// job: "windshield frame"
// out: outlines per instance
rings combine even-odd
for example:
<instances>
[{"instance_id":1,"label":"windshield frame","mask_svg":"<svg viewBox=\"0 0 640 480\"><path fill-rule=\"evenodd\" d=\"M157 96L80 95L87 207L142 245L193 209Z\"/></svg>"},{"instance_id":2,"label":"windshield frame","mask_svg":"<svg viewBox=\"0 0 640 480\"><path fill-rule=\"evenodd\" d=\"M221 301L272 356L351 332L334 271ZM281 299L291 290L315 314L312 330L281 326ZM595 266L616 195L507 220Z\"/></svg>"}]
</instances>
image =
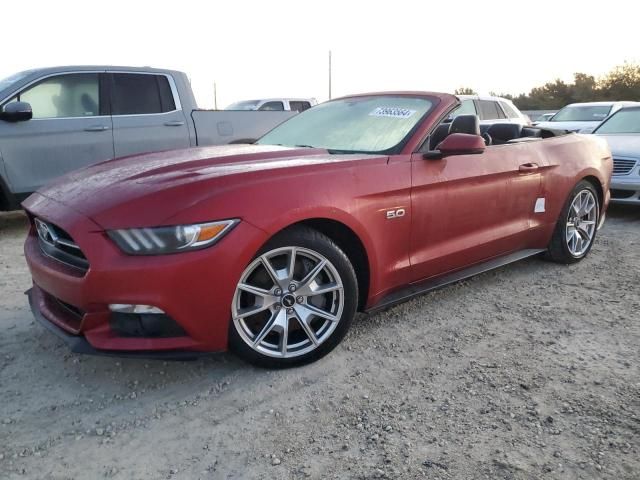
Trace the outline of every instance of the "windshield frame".
<instances>
[{"instance_id":1,"label":"windshield frame","mask_svg":"<svg viewBox=\"0 0 640 480\"><path fill-rule=\"evenodd\" d=\"M31 69L15 73L5 78L0 79L0 92L7 90L19 83L20 83L35 72L38 71L35 69ZM0 98L0 101L4 101L4 98Z\"/></svg>"},{"instance_id":2,"label":"windshield frame","mask_svg":"<svg viewBox=\"0 0 640 480\"><path fill-rule=\"evenodd\" d=\"M386 93L382 94L365 94L336 98L324 103L325 105L332 102L373 98L391 98L395 97L425 100L431 103L428 109L416 121L412 127L398 143L386 149L374 151L360 150L348 150L332 149L320 146L300 145L295 145L290 147L303 146L313 148L325 149L331 154L360 154L383 155L395 155L400 154L408 143L441 102L441 98L433 95L427 95L400 93ZM312 108L293 116L270 130L257 140L254 144L265 145L285 146L280 144L264 143L260 143L261 140L275 130L283 126L287 123L308 112L312 111L315 107L314 105Z\"/></svg>"},{"instance_id":3,"label":"windshield frame","mask_svg":"<svg viewBox=\"0 0 640 480\"><path fill-rule=\"evenodd\" d=\"M624 107L617 110L612 114L610 115L604 120L593 130L592 134L609 135L639 135L640 137L640 132L619 132L615 133L613 132L609 132L599 133L599 130L611 119L621 112L624 112L632 110L640 111L640 106L632 106L628 107Z\"/></svg>"},{"instance_id":4,"label":"windshield frame","mask_svg":"<svg viewBox=\"0 0 640 480\"><path fill-rule=\"evenodd\" d=\"M577 105L567 105L561 109L557 111L555 115L548 121L551 122L602 122L611 115L611 112L614 106L615 105ZM599 107L608 108L606 115L601 120L596 119L580 120L565 120L561 119L557 120L555 119L564 111L572 109L588 108L592 108L595 107Z\"/></svg>"}]
</instances>

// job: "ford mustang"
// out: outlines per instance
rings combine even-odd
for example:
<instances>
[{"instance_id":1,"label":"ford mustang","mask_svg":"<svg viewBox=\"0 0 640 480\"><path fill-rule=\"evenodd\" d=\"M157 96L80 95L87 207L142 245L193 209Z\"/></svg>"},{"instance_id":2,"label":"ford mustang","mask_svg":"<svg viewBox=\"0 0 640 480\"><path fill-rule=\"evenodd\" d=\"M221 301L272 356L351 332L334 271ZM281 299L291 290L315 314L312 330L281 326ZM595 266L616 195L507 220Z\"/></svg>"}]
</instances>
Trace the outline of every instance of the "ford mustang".
<instances>
[{"instance_id":1,"label":"ford mustang","mask_svg":"<svg viewBox=\"0 0 640 480\"><path fill-rule=\"evenodd\" d=\"M357 311L373 312L421 293L542 252L551 260L567 264L579 261L589 253L609 201L609 183L612 170L611 154L604 139L506 123L480 127L477 115L448 116L460 103L453 95L421 92L398 92L358 95L327 102L295 116L254 143L168 151L112 160L72 173L29 197L23 205L32 223L24 249L34 283L28 294L33 313L42 324L68 341L74 351L125 355L168 356L232 349L249 361L262 366L281 367L311 362L328 353L341 341Z\"/></svg>"}]
</instances>

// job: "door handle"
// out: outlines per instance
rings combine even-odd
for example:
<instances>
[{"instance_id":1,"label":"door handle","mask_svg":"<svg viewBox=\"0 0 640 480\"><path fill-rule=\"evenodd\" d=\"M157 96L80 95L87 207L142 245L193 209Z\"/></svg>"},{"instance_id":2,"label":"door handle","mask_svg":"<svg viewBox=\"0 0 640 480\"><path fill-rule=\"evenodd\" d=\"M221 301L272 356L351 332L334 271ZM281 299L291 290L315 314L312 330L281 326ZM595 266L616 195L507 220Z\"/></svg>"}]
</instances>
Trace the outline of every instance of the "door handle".
<instances>
[{"instance_id":1,"label":"door handle","mask_svg":"<svg viewBox=\"0 0 640 480\"><path fill-rule=\"evenodd\" d=\"M169 121L164 124L166 126L183 126L185 122L183 121Z\"/></svg>"},{"instance_id":2,"label":"door handle","mask_svg":"<svg viewBox=\"0 0 640 480\"><path fill-rule=\"evenodd\" d=\"M534 163L527 163L519 166L519 172L525 172L523 173L533 172L538 170L538 165Z\"/></svg>"},{"instance_id":3,"label":"door handle","mask_svg":"<svg viewBox=\"0 0 640 480\"><path fill-rule=\"evenodd\" d=\"M110 127L105 125L94 125L92 126L86 127L84 130L88 132L100 132L104 131L109 130Z\"/></svg>"}]
</instances>

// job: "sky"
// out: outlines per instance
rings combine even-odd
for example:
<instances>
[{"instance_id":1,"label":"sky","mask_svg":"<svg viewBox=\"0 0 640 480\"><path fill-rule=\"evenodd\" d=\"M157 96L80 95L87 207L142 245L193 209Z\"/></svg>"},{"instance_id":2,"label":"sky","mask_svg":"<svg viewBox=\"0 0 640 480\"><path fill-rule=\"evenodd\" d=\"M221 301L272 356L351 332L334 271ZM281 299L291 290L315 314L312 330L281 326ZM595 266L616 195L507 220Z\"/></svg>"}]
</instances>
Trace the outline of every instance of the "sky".
<instances>
[{"instance_id":1,"label":"sky","mask_svg":"<svg viewBox=\"0 0 640 480\"><path fill-rule=\"evenodd\" d=\"M45 66L99 64L170 68L187 72L200 107L214 108L214 81L217 86L217 102L219 109L239 100L275 97L314 97L321 101L328 99L328 50L332 51L332 97L356 93L391 90L453 91L460 86L470 87L482 94L493 92L518 94L557 78L570 82L575 71L599 76L625 61L640 62L640 43L637 36L639 5L630 0L586 1L562 0L499 0L440 2L419 1L249 0L215 1L112 0L98 4L87 0L24 0L2 4L3 59L0 63L0 79L25 69Z\"/></svg>"}]
</instances>

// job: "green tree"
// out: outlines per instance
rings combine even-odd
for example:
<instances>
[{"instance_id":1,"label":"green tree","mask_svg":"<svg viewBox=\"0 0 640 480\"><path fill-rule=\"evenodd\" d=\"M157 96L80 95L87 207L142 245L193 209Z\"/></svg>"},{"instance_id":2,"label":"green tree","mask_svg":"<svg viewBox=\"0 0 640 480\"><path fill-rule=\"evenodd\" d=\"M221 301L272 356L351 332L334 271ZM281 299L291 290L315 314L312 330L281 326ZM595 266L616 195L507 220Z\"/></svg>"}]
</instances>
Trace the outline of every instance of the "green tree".
<instances>
[{"instance_id":1,"label":"green tree","mask_svg":"<svg viewBox=\"0 0 640 480\"><path fill-rule=\"evenodd\" d=\"M531 89L527 95L523 93L511 98L518 107L523 110L535 110L558 109L570 103L599 101L604 100L640 100L640 65L636 64L626 63L617 67L597 81L594 76L583 73L575 73L573 83L566 83L559 78L542 86Z\"/></svg>"},{"instance_id":2,"label":"green tree","mask_svg":"<svg viewBox=\"0 0 640 480\"><path fill-rule=\"evenodd\" d=\"M475 95L476 93L472 88L466 87L459 87L461 88L457 88L454 92L455 95Z\"/></svg>"},{"instance_id":3,"label":"green tree","mask_svg":"<svg viewBox=\"0 0 640 480\"><path fill-rule=\"evenodd\" d=\"M573 96L572 102L583 102L592 101L600 96L599 95L598 89L595 78L593 76L582 73L574 73L574 80L572 98Z\"/></svg>"},{"instance_id":4,"label":"green tree","mask_svg":"<svg viewBox=\"0 0 640 480\"><path fill-rule=\"evenodd\" d=\"M611 100L640 100L640 65L635 64L626 63L615 68L597 83L601 94L602 99Z\"/></svg>"}]
</instances>

